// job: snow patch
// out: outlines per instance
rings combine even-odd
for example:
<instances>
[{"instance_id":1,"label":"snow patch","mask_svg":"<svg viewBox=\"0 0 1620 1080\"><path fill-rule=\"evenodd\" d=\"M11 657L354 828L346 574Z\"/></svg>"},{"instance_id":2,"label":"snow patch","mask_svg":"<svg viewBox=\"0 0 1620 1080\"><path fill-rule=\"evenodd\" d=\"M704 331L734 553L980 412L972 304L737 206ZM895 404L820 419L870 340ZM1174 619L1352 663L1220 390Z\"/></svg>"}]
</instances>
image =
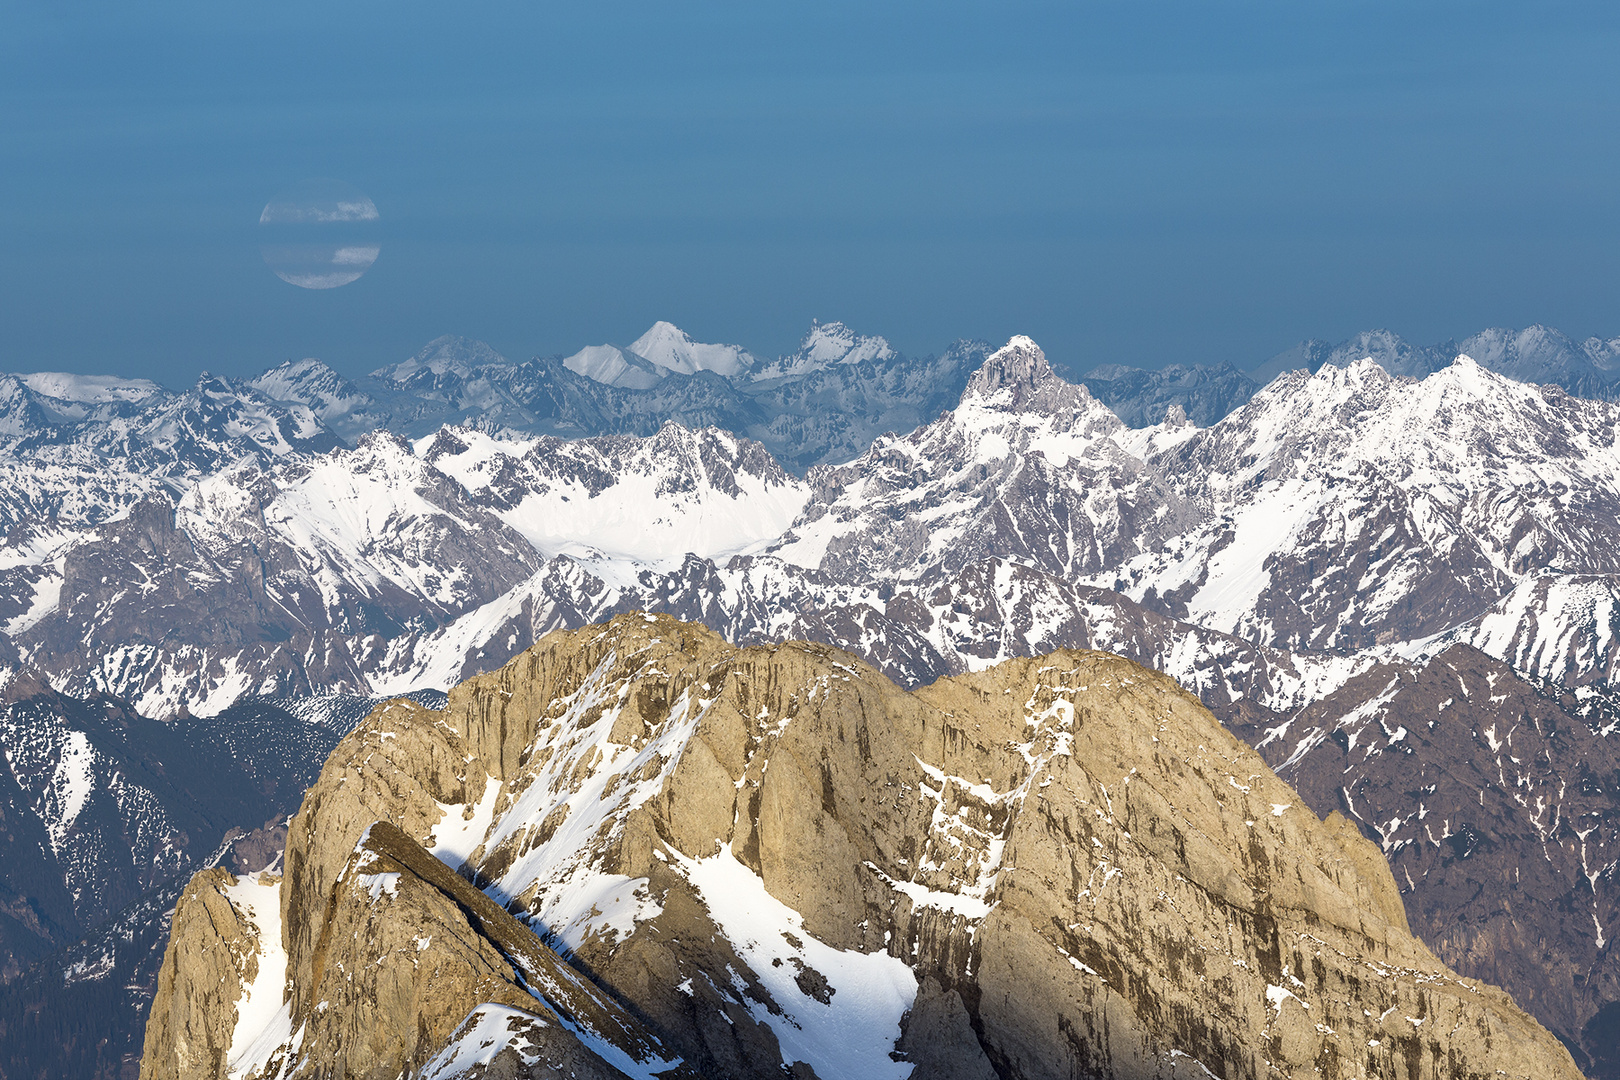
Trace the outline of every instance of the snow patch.
<instances>
[{"instance_id":1,"label":"snow patch","mask_svg":"<svg viewBox=\"0 0 1620 1080\"><path fill-rule=\"evenodd\" d=\"M903 1080L911 1075L914 1066L890 1058L900 1034L900 1021L916 1000L917 981L906 962L882 952L868 954L831 948L805 932L800 914L769 894L761 880L734 858L728 843L713 857L697 860L674 854L679 867L706 902L712 919L781 1011L776 1013L749 997L742 1001L756 1020L769 1026L777 1037L785 1063L804 1062L825 1080ZM797 977L811 970L824 977L829 995L825 1002L804 992Z\"/></svg>"},{"instance_id":2,"label":"snow patch","mask_svg":"<svg viewBox=\"0 0 1620 1080\"><path fill-rule=\"evenodd\" d=\"M501 793L501 784L493 778L486 778L483 793L468 815L467 808L461 805L436 804L442 815L426 845L431 853L453 870L459 870L483 842L493 822L495 805Z\"/></svg>"},{"instance_id":3,"label":"snow patch","mask_svg":"<svg viewBox=\"0 0 1620 1080\"><path fill-rule=\"evenodd\" d=\"M263 1068L275 1052L292 1040L290 1005L285 999L287 957L283 949L279 880L262 881L259 875L247 875L222 891L240 917L254 927L258 969L252 981L245 985L236 1009L237 1016L226 1058L228 1078L236 1080Z\"/></svg>"},{"instance_id":4,"label":"snow patch","mask_svg":"<svg viewBox=\"0 0 1620 1080\"><path fill-rule=\"evenodd\" d=\"M491 1003L484 1003L474 1009L456 1030L449 1044L422 1067L421 1080L449 1080L467 1075L475 1068L488 1065L504 1050L511 1049L525 1068L537 1065L542 1055L540 1050L525 1038L527 1030L550 1026L535 1014Z\"/></svg>"}]
</instances>

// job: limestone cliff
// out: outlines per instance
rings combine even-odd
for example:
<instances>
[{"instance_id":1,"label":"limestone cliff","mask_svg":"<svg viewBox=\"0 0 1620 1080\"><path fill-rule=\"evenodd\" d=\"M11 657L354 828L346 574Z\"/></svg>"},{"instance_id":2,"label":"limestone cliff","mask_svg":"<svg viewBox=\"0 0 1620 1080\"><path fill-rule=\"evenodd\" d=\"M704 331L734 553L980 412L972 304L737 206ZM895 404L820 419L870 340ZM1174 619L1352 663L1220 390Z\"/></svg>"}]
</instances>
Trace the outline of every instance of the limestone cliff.
<instances>
[{"instance_id":1,"label":"limestone cliff","mask_svg":"<svg viewBox=\"0 0 1620 1080\"><path fill-rule=\"evenodd\" d=\"M284 879L198 878L181 904L147 1038L142 1077L652 1076L872 1078L1218 1077L1577 1078L1567 1051L1498 990L1454 975L1411 935L1383 856L1336 814L1324 822L1173 681L1107 653L1067 652L1004 664L907 693L844 652L800 643L739 650L699 626L634 613L582 631L553 633L502 670L457 687L443 712L399 700L378 708L334 752L289 830Z\"/></svg>"}]
</instances>

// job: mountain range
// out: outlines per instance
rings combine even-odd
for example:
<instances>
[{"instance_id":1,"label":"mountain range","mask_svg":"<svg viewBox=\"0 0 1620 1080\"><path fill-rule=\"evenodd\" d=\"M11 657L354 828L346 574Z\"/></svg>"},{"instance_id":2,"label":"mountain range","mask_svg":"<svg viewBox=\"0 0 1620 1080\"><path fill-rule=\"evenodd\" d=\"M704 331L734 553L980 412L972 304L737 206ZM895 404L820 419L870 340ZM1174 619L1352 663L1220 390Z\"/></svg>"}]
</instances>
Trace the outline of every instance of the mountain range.
<instances>
[{"instance_id":1,"label":"mountain range","mask_svg":"<svg viewBox=\"0 0 1620 1080\"><path fill-rule=\"evenodd\" d=\"M356 384L309 360L242 383L207 378L183 395L134 380L0 377L4 535L0 543L0 667L7 669L7 760L15 781L6 850L43 853L6 889L13 1000L39 1002L40 972L72 971L86 953L51 953L212 861L227 832L275 825L367 702L410 691L443 690L501 667L548 637L631 611L657 611L707 626L738 647L804 639L845 649L906 690L1063 649L1105 649L1172 677L1257 752L1318 816L1337 818L1387 861L1406 921L1444 966L1503 986L1595 1076L1620 1076L1620 966L1613 958L1620 770L1605 742L1620 720L1620 404L1499 372L1579 354L1593 371L1611 371L1615 343L1575 346L1549 330L1486 334L1443 364L1387 335L1339 353L1320 347L1258 389L1209 368L1165 372L1131 393L1164 406L1153 423L1129 423L1090 377L1069 383L1027 337L911 361L834 323L814 327L799 354L766 364L737 348L699 345L664 323L627 349L514 365L476 343L442 339L412 359ZM313 720L260 803L234 805L191 776L138 782L242 714ZM127 837L143 799L172 808L146 839ZM115 959L83 988L131 979L136 959ZM147 1002L158 986L150 947L139 953ZM112 867L105 852L128 845L139 865ZM1099 381L1123 388L1135 376L1113 368Z\"/></svg>"}]
</instances>

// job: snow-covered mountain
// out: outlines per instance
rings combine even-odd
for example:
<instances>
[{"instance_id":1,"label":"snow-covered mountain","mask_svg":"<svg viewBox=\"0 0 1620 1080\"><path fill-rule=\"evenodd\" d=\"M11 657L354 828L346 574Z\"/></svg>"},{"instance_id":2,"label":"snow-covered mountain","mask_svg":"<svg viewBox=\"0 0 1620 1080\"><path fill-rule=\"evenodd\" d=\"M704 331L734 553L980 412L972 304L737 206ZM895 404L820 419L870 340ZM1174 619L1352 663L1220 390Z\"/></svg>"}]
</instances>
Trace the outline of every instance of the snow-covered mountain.
<instances>
[{"instance_id":1,"label":"snow-covered mountain","mask_svg":"<svg viewBox=\"0 0 1620 1080\"><path fill-rule=\"evenodd\" d=\"M1302 790L1344 765L1307 730L1362 746L1378 720L1383 758L1405 751L1393 736L1429 697L1381 697L1390 681L1441 682L1440 657L1511 670L1528 723L1603 725L1611 714L1620 630L1620 406L1514 380L1462 355L1418 380L1359 357L1286 373L1220 420L1200 428L1173 399L1157 423L1132 428L1086 387L1061 379L1027 337L995 350L969 342L917 361L835 324L816 324L799 354L773 369L735 354L734 377L672 327L657 337L663 365L630 349L657 381L645 389L606 385L557 359L511 363L478 343L442 338L409 361L350 384L316 361L288 363L245 385L210 379L182 395L136 383L0 378L5 436L0 463L18 482L0 493L0 680L44 679L59 693L114 696L138 714L200 724L250 695L383 694L450 685L505 663L546 634L635 610L661 611L710 626L737 644L804 638L851 649L906 687L1063 647L1106 648L1172 675L1230 723L1273 752L1285 743ZM1558 934L1608 933L1619 896L1607 856L1585 885L1593 902L1561 911ZM1535 994L1561 993L1556 975L1512 938L1491 937L1511 976ZM1432 904L1474 871L1414 863L1409 904ZM1574 1045L1609 991L1595 990L1577 1007L1539 1013ZM1376 755L1354 763L1394 816L1406 815ZM1560 743L1537 785L1579 780ZM1491 356L1541 356L1547 337L1520 334ZM1463 821L1461 788L1426 808ZM1499 820L1518 830L1526 812L1508 791ZM1433 761L1452 743L1411 739Z\"/></svg>"},{"instance_id":2,"label":"snow-covered mountain","mask_svg":"<svg viewBox=\"0 0 1620 1080\"><path fill-rule=\"evenodd\" d=\"M883 339L859 335L840 323L813 323L798 352L765 364L738 346L700 343L669 323L659 322L629 347L594 344L568 356L510 361L484 343L456 337L437 338L412 357L351 382L314 359L285 363L247 383L252 392L310 409L322 422L349 442L379 428L419 439L446 424L570 438L604 435L651 435L670 420L691 428L717 426L760 441L788 468L801 474L815 463L849 461L885 431L907 431L955 404L967 378L990 349L979 343L959 342L939 356L908 358L897 354Z\"/></svg>"},{"instance_id":3,"label":"snow-covered mountain","mask_svg":"<svg viewBox=\"0 0 1620 1080\"><path fill-rule=\"evenodd\" d=\"M1337 344L1312 338L1268 358L1244 373L1227 362L1207 364L1177 362L1152 370L1105 363L1086 372L1080 379L1133 428L1159 423L1169 406L1178 405L1201 426L1209 426L1246 402L1254 393L1280 375L1299 370L1315 373L1324 366L1346 367L1358 360L1370 359L1391 374L1420 379L1448 367L1458 355L1467 355L1487 369L1527 383L1557 385L1577 396L1603 400L1620 400L1620 338L1606 339L1594 336L1578 342L1558 330L1537 324L1520 330L1491 328L1465 338L1428 345L1415 344L1384 328L1362 331Z\"/></svg>"},{"instance_id":4,"label":"snow-covered mountain","mask_svg":"<svg viewBox=\"0 0 1620 1080\"><path fill-rule=\"evenodd\" d=\"M81 406L93 406L114 403L141 403L163 393L161 387L150 380L104 376L41 372L17 377L27 388L52 403L68 403ZM57 404L63 416L81 419L88 414L88 408L66 409Z\"/></svg>"},{"instance_id":5,"label":"snow-covered mountain","mask_svg":"<svg viewBox=\"0 0 1620 1080\"><path fill-rule=\"evenodd\" d=\"M454 335L446 335L435 339L407 360L371 372L372 377L421 392L460 384L456 380L467 380L481 370L507 366L509 361L486 343Z\"/></svg>"},{"instance_id":6,"label":"snow-covered mountain","mask_svg":"<svg viewBox=\"0 0 1620 1080\"><path fill-rule=\"evenodd\" d=\"M778 538L802 511L811 494L807 484L787 474L761 446L714 429L691 432L671 422L649 439L615 436L566 442L548 436L530 440L498 439L474 430L445 428L418 447L422 459L445 473L547 557L565 552L578 557L615 559L650 566L678 565L688 554L715 560L757 549Z\"/></svg>"},{"instance_id":7,"label":"snow-covered mountain","mask_svg":"<svg viewBox=\"0 0 1620 1080\"><path fill-rule=\"evenodd\" d=\"M1173 619L1288 652L1362 649L1459 632L1548 568L1589 578L1620 574L1620 408L1495 376L1465 358L1420 382L1392 377L1370 361L1285 376L1219 424L1201 430L1183 419L1132 431L1084 389L1055 376L1035 343L1020 337L979 364L955 409L906 436L883 436L858 460L795 479L755 442L667 423L654 434L569 441L450 427L410 444L376 433L352 448L222 468L167 505L162 498L97 525L14 528L0 545L0 620L23 662L44 664L59 684L126 694L157 714L216 709L248 691L404 689L404 677L462 674L481 657L514 651L547 629L633 607L680 608L738 637L830 632L761 613L817 611L848 629L880 617L899 590L920 596L991 558L1124 596ZM938 641L900 648L892 673L910 682L969 664ZM193 616L155 641L143 627L157 598ZM458 368L456 350L442 350L404 374L436 380ZM1490 652L1524 651L1502 638L1497 621L1469 635ZM523 622L498 648L490 631ZM712 596L692 593L698 578L713 579Z\"/></svg>"},{"instance_id":8,"label":"snow-covered mountain","mask_svg":"<svg viewBox=\"0 0 1620 1080\"><path fill-rule=\"evenodd\" d=\"M273 401L298 403L307 406L318 419L347 440L383 425L385 418L373 397L317 359L307 358L299 361L287 361L248 381L247 385Z\"/></svg>"},{"instance_id":9,"label":"snow-covered mountain","mask_svg":"<svg viewBox=\"0 0 1620 1080\"><path fill-rule=\"evenodd\" d=\"M898 355L882 337L859 335L841 322L814 322L796 352L755 368L750 374L755 381L800 376L836 365L891 360Z\"/></svg>"},{"instance_id":10,"label":"snow-covered mountain","mask_svg":"<svg viewBox=\"0 0 1620 1080\"><path fill-rule=\"evenodd\" d=\"M668 370L660 367L628 350L608 344L589 346L566 358L563 363L569 370L603 384L637 390L650 389L669 374Z\"/></svg>"},{"instance_id":11,"label":"snow-covered mountain","mask_svg":"<svg viewBox=\"0 0 1620 1080\"><path fill-rule=\"evenodd\" d=\"M1573 688L1620 686L1620 578L1610 575L1547 573L1529 577L1483 615L1441 636L1443 640L1461 641L1511 665L1518 672Z\"/></svg>"},{"instance_id":12,"label":"snow-covered mountain","mask_svg":"<svg viewBox=\"0 0 1620 1080\"><path fill-rule=\"evenodd\" d=\"M989 555L1003 555L1061 576L1078 576L1113 568L1191 527L1203 515L1169 488L1163 477L1114 442L1125 426L1082 386L1070 385L1053 374L1039 347L1021 336L989 357L970 381L957 409L909 435L883 437L851 465L811 473L819 492L815 504L771 552L787 562L824 571L842 580L909 580L934 571L953 571Z\"/></svg>"},{"instance_id":13,"label":"snow-covered mountain","mask_svg":"<svg viewBox=\"0 0 1620 1080\"><path fill-rule=\"evenodd\" d=\"M340 445L340 439L304 404L276 402L254 389L204 374L193 389L175 395L147 382L56 376L0 376L0 532L55 521L67 524L95 523L118 516L136 502L163 492L175 497L203 477L244 460L262 463L327 451Z\"/></svg>"},{"instance_id":14,"label":"snow-covered mountain","mask_svg":"<svg viewBox=\"0 0 1620 1080\"><path fill-rule=\"evenodd\" d=\"M1371 361L1282 376L1237 413L1148 459L1209 512L1209 519L1161 550L1137 557L1118 570L1126 592L1169 613L1265 643L1297 648L1348 648L1433 635L1481 614L1527 576L1549 568L1578 573L1615 573L1620 562L1620 406L1572 398L1558 388L1534 387L1491 373L1466 357L1421 381L1393 377Z\"/></svg>"},{"instance_id":15,"label":"snow-covered mountain","mask_svg":"<svg viewBox=\"0 0 1620 1080\"><path fill-rule=\"evenodd\" d=\"M162 497L137 504L126 516L14 556L15 563L0 574L29 579L35 600L14 638L24 660L44 670L58 687L120 694L150 715L216 712L245 693L305 693L358 686L356 650L375 649L402 632L436 625L521 583L540 563L529 544L393 436L371 434L356 448L264 469L250 463L217 474L189 490L177 506ZM55 593L54 608L37 599Z\"/></svg>"},{"instance_id":16,"label":"snow-covered mountain","mask_svg":"<svg viewBox=\"0 0 1620 1080\"><path fill-rule=\"evenodd\" d=\"M729 377L743 375L759 362L741 346L695 342L682 330L668 322L658 321L629 347L630 352L671 373L689 375L703 370Z\"/></svg>"},{"instance_id":17,"label":"snow-covered mountain","mask_svg":"<svg viewBox=\"0 0 1620 1080\"><path fill-rule=\"evenodd\" d=\"M665 321L659 321L627 348L609 344L589 346L561 361L569 370L603 384L633 390L648 390L670 375L692 375L703 370L727 377L745 377L759 362L741 346L695 342L684 331Z\"/></svg>"},{"instance_id":18,"label":"snow-covered mountain","mask_svg":"<svg viewBox=\"0 0 1620 1080\"><path fill-rule=\"evenodd\" d=\"M264 468L247 462L200 481L175 504L161 497L138 503L123 517L78 529L16 529L0 543L0 620L21 662L38 667L60 688L121 694L148 715L211 714L247 693L365 692L382 672L409 666L403 644L510 595L564 553L614 580L678 568L686 558L723 559L777 539L809 499L809 487L781 469L759 445L712 429L695 433L671 424L655 435L563 442L552 437L506 441L469 428L446 428L414 445L382 432L364 436L357 446Z\"/></svg>"}]
</instances>

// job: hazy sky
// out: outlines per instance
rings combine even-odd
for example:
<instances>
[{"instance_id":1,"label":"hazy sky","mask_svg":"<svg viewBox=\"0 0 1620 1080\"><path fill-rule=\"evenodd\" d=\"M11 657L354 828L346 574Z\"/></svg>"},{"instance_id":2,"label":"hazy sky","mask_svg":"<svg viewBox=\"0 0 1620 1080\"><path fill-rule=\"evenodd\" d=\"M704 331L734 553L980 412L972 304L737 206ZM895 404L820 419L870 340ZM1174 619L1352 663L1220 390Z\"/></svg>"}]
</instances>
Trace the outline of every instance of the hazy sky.
<instances>
[{"instance_id":1,"label":"hazy sky","mask_svg":"<svg viewBox=\"0 0 1620 1080\"><path fill-rule=\"evenodd\" d=\"M1246 366L1305 337L1338 338L1379 325L1426 343L1492 326L1545 322L1577 335L1619 335L1620 15L1613 3L1003 3L376 3L0 4L0 369L106 371L188 384L200 369L246 375L287 358L315 355L352 374L404 357L441 332L481 337L513 357L635 339L655 318L771 356L792 347L813 316L885 335L906 352L934 352L955 338L1031 334L1063 365L1231 360ZM311 292L280 281L259 257L258 214L276 192L309 177L335 177L369 193L380 213L381 257L359 282Z\"/></svg>"}]
</instances>

